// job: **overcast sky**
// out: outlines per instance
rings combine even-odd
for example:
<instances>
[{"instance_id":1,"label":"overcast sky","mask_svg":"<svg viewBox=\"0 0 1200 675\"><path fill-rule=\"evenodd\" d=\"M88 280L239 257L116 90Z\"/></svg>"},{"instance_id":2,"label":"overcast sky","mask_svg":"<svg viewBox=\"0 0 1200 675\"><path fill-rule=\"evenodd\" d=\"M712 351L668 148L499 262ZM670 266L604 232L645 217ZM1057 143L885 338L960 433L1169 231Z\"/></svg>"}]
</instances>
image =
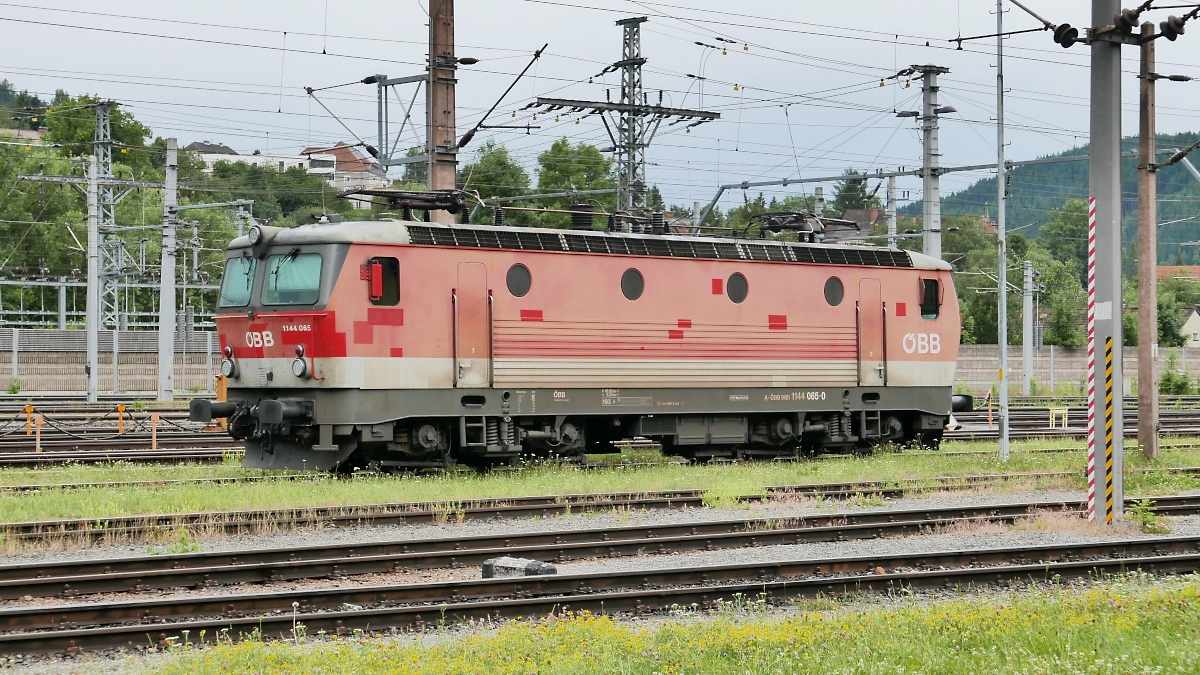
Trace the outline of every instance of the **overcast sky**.
<instances>
[{"instance_id":1,"label":"overcast sky","mask_svg":"<svg viewBox=\"0 0 1200 675\"><path fill-rule=\"evenodd\" d=\"M457 0L457 55L481 58L479 65L459 69L459 133L473 125L544 42L547 54L495 112L494 124L530 121L520 109L536 95L598 100L619 92L619 74L587 80L621 57L621 17L644 16L645 87L670 105L719 111L722 120L691 130L663 126L649 152L648 182L659 185L669 204L709 200L720 183L840 174L844 169L875 170L920 165L920 140L914 120L894 117L893 111L919 108L920 84L885 78L908 65L934 63L951 69L942 79L941 101L959 110L943 118L941 137L945 166L995 162L995 39L970 41L959 51L949 39L995 32L995 4L978 0L852 0L848 2L669 0L665 3L622 0ZM351 139L302 89L355 81L375 72L395 77L423 72L428 19L422 1L208 0L204 2L27 0L0 4L6 39L0 42L0 74L18 87L51 95L55 88L116 98L158 135L226 143L240 152L297 152L304 146ZM1066 150L1087 141L1088 48L1080 45L1064 51L1043 31L1009 38L1005 50L1008 157L1020 160ZM610 145L598 118L538 117L539 130L482 132L460 158L464 162L488 137L506 145L529 168L555 138ZM357 133L375 143L375 87L359 84L326 91L325 100ZM1195 131L1198 82L1159 84L1159 133ZM1158 72L1200 76L1200 25L1176 42L1158 42ZM1087 25L1090 2L1028 1L1050 21ZM1136 134L1137 50L1126 47L1124 66L1125 134ZM1038 22L1006 1L1005 29L1037 28ZM945 176L943 191L962 189L986 173ZM902 179L901 187L919 199L919 179ZM765 191L780 195L810 189L794 186ZM417 135L406 130L401 146L417 145ZM697 44L730 45L726 55ZM742 200L738 190L724 199L726 207ZM706 76L702 102L697 80L687 74ZM392 102L392 120L402 118L402 105ZM423 123L422 96L413 117ZM411 87L398 91L407 103Z\"/></svg>"}]
</instances>

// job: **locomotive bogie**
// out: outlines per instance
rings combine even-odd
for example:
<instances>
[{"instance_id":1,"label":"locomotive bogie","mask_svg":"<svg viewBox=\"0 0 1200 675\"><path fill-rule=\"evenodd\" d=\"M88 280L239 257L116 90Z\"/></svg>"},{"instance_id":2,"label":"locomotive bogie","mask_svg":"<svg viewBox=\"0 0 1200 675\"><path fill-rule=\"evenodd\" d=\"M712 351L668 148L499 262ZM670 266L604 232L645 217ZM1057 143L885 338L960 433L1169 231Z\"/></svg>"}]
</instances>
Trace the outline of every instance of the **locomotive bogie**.
<instances>
[{"instance_id":1,"label":"locomotive bogie","mask_svg":"<svg viewBox=\"0 0 1200 675\"><path fill-rule=\"evenodd\" d=\"M690 457L784 455L825 450L851 451L880 443L936 440L948 417L959 333L958 308L948 265L919 255L880 249L703 238L373 222L258 230L256 242L240 238L230 246L217 321L231 404L193 405L193 417L228 416L232 436L246 441L246 465L279 469L388 468L505 463L524 455L573 457L617 450L620 440L638 436L659 440L665 451Z\"/></svg>"}]
</instances>

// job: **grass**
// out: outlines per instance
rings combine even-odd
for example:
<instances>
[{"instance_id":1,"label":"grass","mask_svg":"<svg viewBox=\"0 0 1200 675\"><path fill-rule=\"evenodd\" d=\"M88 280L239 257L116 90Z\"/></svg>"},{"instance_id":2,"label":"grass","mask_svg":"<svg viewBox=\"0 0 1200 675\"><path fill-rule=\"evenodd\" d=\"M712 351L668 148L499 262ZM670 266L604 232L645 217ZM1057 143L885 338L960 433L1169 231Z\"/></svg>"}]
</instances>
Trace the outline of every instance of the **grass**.
<instances>
[{"instance_id":1,"label":"grass","mask_svg":"<svg viewBox=\"0 0 1200 675\"><path fill-rule=\"evenodd\" d=\"M616 673L653 675L669 673L945 673L1194 673L1200 669L1200 577L1157 579L1134 574L1088 585L1072 586L1044 585L1017 591L962 595L945 599L912 598L901 595L839 603L828 600L804 602L780 613L738 597L715 611L678 610L671 619L623 624L608 617L588 615L520 621L457 632L439 630L432 636L377 640L362 635L342 641L304 635L303 626L281 640L256 640L214 646L178 648L161 660L146 662L147 669L166 675L200 672L279 673L451 673L548 674Z\"/></svg>"},{"instance_id":2,"label":"grass","mask_svg":"<svg viewBox=\"0 0 1200 675\"><path fill-rule=\"evenodd\" d=\"M1078 471L1076 476L1014 481L1006 489L1070 488L1083 490L1083 445L1077 453L1035 453L1027 450L1048 445L1047 440L1015 445L1010 462L1004 463L994 456L956 455L924 451L880 452L868 457L838 457L817 461L620 467L586 470L554 464L536 465L517 471L480 474L468 471L411 475L376 475L342 479L318 474L304 480L248 482L215 486L202 484L125 487L100 487L68 490L50 489L6 495L0 501L0 522L268 508L328 506L417 501L463 501L514 496L621 491L640 492L668 489L705 489L709 504L731 506L735 497L762 493L766 485L882 480L894 482L908 479L927 480L932 487L937 476L1042 471ZM146 480L214 476L258 476L264 473L227 464L174 467L124 465L67 467L57 470L0 470L4 483L98 482L116 480ZM1134 452L1127 455L1126 494L1150 495L1200 489L1200 477L1182 474L1141 472L1149 464ZM1200 448L1165 448L1155 466L1200 465ZM995 443L958 443L953 449L995 449Z\"/></svg>"}]
</instances>

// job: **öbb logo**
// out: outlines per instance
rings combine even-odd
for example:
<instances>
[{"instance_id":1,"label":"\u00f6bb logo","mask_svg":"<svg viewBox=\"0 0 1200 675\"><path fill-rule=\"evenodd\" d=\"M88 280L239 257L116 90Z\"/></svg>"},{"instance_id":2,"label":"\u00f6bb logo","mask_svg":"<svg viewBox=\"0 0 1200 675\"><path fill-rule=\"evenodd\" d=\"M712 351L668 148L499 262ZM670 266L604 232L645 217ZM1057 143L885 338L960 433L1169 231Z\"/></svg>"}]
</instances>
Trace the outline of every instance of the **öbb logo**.
<instances>
[{"instance_id":1,"label":"\u00f6bb logo","mask_svg":"<svg viewBox=\"0 0 1200 675\"><path fill-rule=\"evenodd\" d=\"M271 347L275 344L273 336L270 331L264 331L260 332L254 331L250 331L245 334L245 338L247 346L253 348Z\"/></svg>"},{"instance_id":2,"label":"\u00f6bb logo","mask_svg":"<svg viewBox=\"0 0 1200 675\"><path fill-rule=\"evenodd\" d=\"M917 353L920 354L937 354L941 352L940 335L935 333L931 334L919 333L909 333L904 335L902 345L905 352L909 354Z\"/></svg>"}]
</instances>

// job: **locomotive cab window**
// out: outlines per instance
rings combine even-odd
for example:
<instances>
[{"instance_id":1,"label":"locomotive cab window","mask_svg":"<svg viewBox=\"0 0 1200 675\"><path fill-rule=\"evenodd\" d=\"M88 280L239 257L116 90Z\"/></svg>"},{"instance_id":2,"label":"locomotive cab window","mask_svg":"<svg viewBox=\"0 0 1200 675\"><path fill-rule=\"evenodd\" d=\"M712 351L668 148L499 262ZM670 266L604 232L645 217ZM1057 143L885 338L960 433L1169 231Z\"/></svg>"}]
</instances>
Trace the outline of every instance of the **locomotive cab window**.
<instances>
[{"instance_id":1,"label":"locomotive cab window","mask_svg":"<svg viewBox=\"0 0 1200 675\"><path fill-rule=\"evenodd\" d=\"M220 288L218 307L243 307L249 304L257 263L257 259L247 256L228 258Z\"/></svg>"},{"instance_id":2,"label":"locomotive cab window","mask_svg":"<svg viewBox=\"0 0 1200 675\"><path fill-rule=\"evenodd\" d=\"M303 253L297 248L286 253L271 255L265 261L266 275L264 279L261 297L262 305L312 305L318 301L320 294L322 259L321 255L316 253Z\"/></svg>"},{"instance_id":3,"label":"locomotive cab window","mask_svg":"<svg viewBox=\"0 0 1200 675\"><path fill-rule=\"evenodd\" d=\"M939 317L941 301L941 293L940 282L935 279L921 279L920 286L921 295L920 300L921 313L923 318L928 319L936 319Z\"/></svg>"},{"instance_id":4,"label":"locomotive cab window","mask_svg":"<svg viewBox=\"0 0 1200 675\"><path fill-rule=\"evenodd\" d=\"M368 281L368 296L373 305L393 306L398 304L400 291L399 284L400 269L398 260L393 257L376 257L370 259L360 270L362 278Z\"/></svg>"}]
</instances>

